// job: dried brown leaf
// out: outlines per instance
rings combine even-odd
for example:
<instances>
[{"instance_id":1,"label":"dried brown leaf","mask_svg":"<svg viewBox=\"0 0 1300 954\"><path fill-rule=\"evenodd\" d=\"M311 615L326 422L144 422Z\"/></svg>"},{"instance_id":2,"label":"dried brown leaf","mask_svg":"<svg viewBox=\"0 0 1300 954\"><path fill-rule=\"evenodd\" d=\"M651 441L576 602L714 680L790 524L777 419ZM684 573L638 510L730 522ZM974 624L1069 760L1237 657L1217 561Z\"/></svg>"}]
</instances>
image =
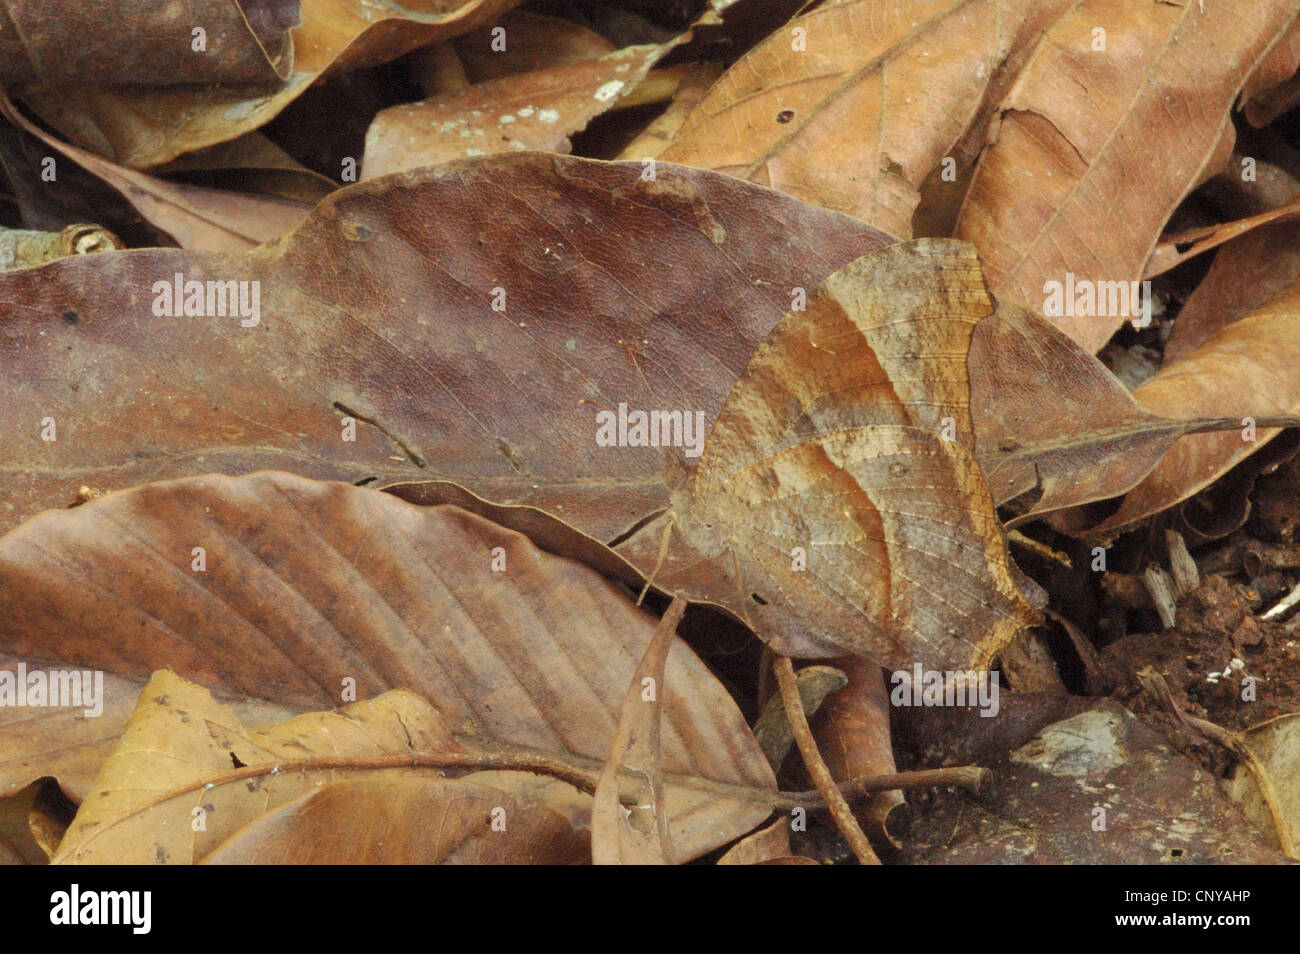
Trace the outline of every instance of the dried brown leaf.
<instances>
[{"instance_id":1,"label":"dried brown leaf","mask_svg":"<svg viewBox=\"0 0 1300 954\"><path fill-rule=\"evenodd\" d=\"M750 865L772 863L779 859L783 859L791 856L790 837L790 820L782 816L769 826L749 834L734 845L717 861L718 865Z\"/></svg>"},{"instance_id":2,"label":"dried brown leaf","mask_svg":"<svg viewBox=\"0 0 1300 954\"><path fill-rule=\"evenodd\" d=\"M979 246L994 294L1037 307L1044 301L1046 281L1064 282L1069 272L1078 280L1116 282L1136 281L1171 212L1198 183L1220 170L1213 165L1230 148L1230 110L1244 80L1296 17L1295 5L1287 0L1245 0L1240 4L1131 3L1126 0L1084 0L1056 20L1000 107L962 210L955 233ZM1120 316L1063 316L1050 319L1089 351L1099 350L1124 320ZM1159 163L1153 167L1153 143L1159 143ZM1123 214L1109 214L1122 200ZM1098 229L1099 215L1109 224Z\"/></svg>"},{"instance_id":3,"label":"dried brown leaf","mask_svg":"<svg viewBox=\"0 0 1300 954\"><path fill-rule=\"evenodd\" d=\"M93 700L84 696L82 705L33 707L13 704L0 706L0 735L5 742L0 754L0 797L8 796L39 778L52 776L72 800L82 802L89 794L96 775L114 748L143 688L144 679L119 676L111 671L102 674L102 691ZM33 683L33 673L40 671L47 686L78 666L0 656L0 684L11 677L15 690L21 682ZM230 697L224 699L245 727L258 728L293 717L301 709L249 699ZM95 673L86 669L82 688L97 686Z\"/></svg>"},{"instance_id":4,"label":"dried brown leaf","mask_svg":"<svg viewBox=\"0 0 1300 954\"><path fill-rule=\"evenodd\" d=\"M1300 363L1300 283L1294 284L1243 318L1216 334L1195 351L1161 371L1133 392L1136 400L1148 411L1167 417L1233 417L1241 421L1241 429L1191 435L1178 442L1143 481L1127 493L1116 511L1090 530L1103 534L1129 527L1151 515L1180 503L1265 446L1279 431L1253 425L1254 418L1268 415L1300 413L1300 381L1294 371Z\"/></svg>"},{"instance_id":5,"label":"dried brown leaf","mask_svg":"<svg viewBox=\"0 0 1300 954\"><path fill-rule=\"evenodd\" d=\"M980 116L986 88L1005 59L1016 55L1067 2L1060 0L920 0L902 5L888 0L851 0L820 6L779 29L732 66L688 118L662 158L726 172L853 215L899 237L910 237L921 185Z\"/></svg>"},{"instance_id":6,"label":"dried brown leaf","mask_svg":"<svg viewBox=\"0 0 1300 954\"><path fill-rule=\"evenodd\" d=\"M87 151L57 140L27 120L0 93L0 115L62 154L122 194L146 220L170 235L184 248L229 252L245 250L261 242L278 238L300 223L307 215L309 206L271 197L249 195L174 183L125 168Z\"/></svg>"},{"instance_id":7,"label":"dried brown leaf","mask_svg":"<svg viewBox=\"0 0 1300 954\"><path fill-rule=\"evenodd\" d=\"M385 109L376 116L367 133L363 180L458 159L527 149L566 153L570 151L570 136L586 128L590 121L613 106L642 79L664 50L661 46L628 47L596 59L498 79L426 100Z\"/></svg>"},{"instance_id":8,"label":"dried brown leaf","mask_svg":"<svg viewBox=\"0 0 1300 954\"><path fill-rule=\"evenodd\" d=\"M238 830L202 860L206 864L582 864L589 858L587 840L572 830L561 814L539 805L518 806L506 792L467 781L424 778L349 779L324 785L270 811Z\"/></svg>"},{"instance_id":9,"label":"dried brown leaf","mask_svg":"<svg viewBox=\"0 0 1300 954\"><path fill-rule=\"evenodd\" d=\"M880 667L867 660L846 658L836 661L846 675L846 686L829 697L814 726L818 745L833 776L838 781L866 775L887 775L896 772L890 729L890 698ZM868 832L880 839L888 840L898 847L898 842L887 823L892 812L906 801L901 790L876 793L867 804L856 808L855 813Z\"/></svg>"},{"instance_id":10,"label":"dried brown leaf","mask_svg":"<svg viewBox=\"0 0 1300 954\"><path fill-rule=\"evenodd\" d=\"M567 20L514 8L492 24L467 32L450 42L471 84L595 60L615 51L617 47L597 33ZM498 36L492 32L497 25L504 29L505 49L501 51Z\"/></svg>"},{"instance_id":11,"label":"dried brown leaf","mask_svg":"<svg viewBox=\"0 0 1300 954\"><path fill-rule=\"evenodd\" d=\"M61 87L56 90L32 88L22 90L22 99L67 140L122 165L138 169L165 163L181 154L235 138L267 123L324 74L385 62L431 42L447 39L488 22L520 0L406 0L301 0L302 25L294 31L295 57L293 73L282 86L272 90L237 86L175 87L124 90L106 86Z\"/></svg>"},{"instance_id":12,"label":"dried brown leaf","mask_svg":"<svg viewBox=\"0 0 1300 954\"><path fill-rule=\"evenodd\" d=\"M102 497L73 510L48 512L0 539L0 651L60 659L69 665L137 676L163 665L217 690L304 708L336 705L350 686L359 700L395 687L409 688L429 700L465 745L522 747L551 755L587 774L607 756L616 730L618 706L656 623L614 586L585 567L538 551L526 538L452 507L419 508L377 491L274 473L239 478L211 477L156 483ZM756 742L726 691L682 642L675 641L667 665L663 745L673 843L682 861L727 842L767 816L769 806L726 789L725 785L772 791L775 783Z\"/></svg>"},{"instance_id":13,"label":"dried brown leaf","mask_svg":"<svg viewBox=\"0 0 1300 954\"><path fill-rule=\"evenodd\" d=\"M94 84L133 84L155 86L204 83L272 84L287 78L293 67L293 43L289 29L299 22L299 0L180 0L166 4L143 4L130 0L103 0L89 5L71 0L1 0L0 5L0 84L38 83L47 86ZM204 50L195 51L193 29L203 27Z\"/></svg>"},{"instance_id":14,"label":"dried brown leaf","mask_svg":"<svg viewBox=\"0 0 1300 954\"><path fill-rule=\"evenodd\" d=\"M592 854L595 864L668 864L674 859L664 790L661 739L661 702L667 656L687 602L676 597L665 613L632 678L623 701L617 733L595 791L592 820Z\"/></svg>"}]
</instances>

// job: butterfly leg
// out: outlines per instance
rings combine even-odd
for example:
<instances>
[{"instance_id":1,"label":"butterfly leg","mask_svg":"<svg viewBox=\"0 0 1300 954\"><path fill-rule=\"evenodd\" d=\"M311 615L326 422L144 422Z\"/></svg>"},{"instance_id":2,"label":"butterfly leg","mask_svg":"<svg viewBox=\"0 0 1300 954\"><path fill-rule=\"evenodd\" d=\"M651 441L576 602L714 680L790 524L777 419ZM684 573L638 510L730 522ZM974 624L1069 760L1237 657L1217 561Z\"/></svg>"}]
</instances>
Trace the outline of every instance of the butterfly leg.
<instances>
[{"instance_id":1,"label":"butterfly leg","mask_svg":"<svg viewBox=\"0 0 1300 954\"><path fill-rule=\"evenodd\" d=\"M676 525L677 519L675 512L669 510L655 565L645 582L636 602L637 607L641 605L661 567L666 557L672 532Z\"/></svg>"}]
</instances>

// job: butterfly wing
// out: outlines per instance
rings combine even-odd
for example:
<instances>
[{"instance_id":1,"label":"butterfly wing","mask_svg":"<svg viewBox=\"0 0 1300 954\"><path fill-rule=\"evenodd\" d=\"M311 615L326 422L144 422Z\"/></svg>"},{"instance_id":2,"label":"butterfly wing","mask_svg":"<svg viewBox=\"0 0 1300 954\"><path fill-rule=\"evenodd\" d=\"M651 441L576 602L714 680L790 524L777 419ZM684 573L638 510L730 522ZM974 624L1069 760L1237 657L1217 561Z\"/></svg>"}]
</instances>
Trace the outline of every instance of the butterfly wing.
<instances>
[{"instance_id":1,"label":"butterfly wing","mask_svg":"<svg viewBox=\"0 0 1300 954\"><path fill-rule=\"evenodd\" d=\"M962 446L919 428L888 425L827 433L732 472L714 499L714 531L724 534L743 582L744 617L775 649L796 656L866 655L894 667L909 669L918 661L927 669L987 668L993 657L1034 614L1011 579L1001 530L977 459Z\"/></svg>"},{"instance_id":2,"label":"butterfly wing","mask_svg":"<svg viewBox=\"0 0 1300 954\"><path fill-rule=\"evenodd\" d=\"M1004 540L982 472L973 455L966 356L973 326L993 310L976 254L968 244L947 240L918 240L889 247L853 262L826 281L801 312L792 310L777 325L738 379L708 437L689 499L681 507L681 533L692 548L708 554L730 551L738 577L735 594L723 593L713 578L699 595L731 608L773 646L793 656L829 656L852 652L908 668L917 660L932 668L983 667L1034 614L1012 582Z\"/></svg>"},{"instance_id":3,"label":"butterfly wing","mask_svg":"<svg viewBox=\"0 0 1300 954\"><path fill-rule=\"evenodd\" d=\"M872 425L915 426L938 433L949 418L954 439L973 449L966 359L973 327L993 310L976 253L968 243L939 239L925 239L893 245L858 259L831 275L808 301L804 311L789 311L768 335L734 385L711 430L696 478L696 495L709 495L735 469L822 433Z\"/></svg>"}]
</instances>

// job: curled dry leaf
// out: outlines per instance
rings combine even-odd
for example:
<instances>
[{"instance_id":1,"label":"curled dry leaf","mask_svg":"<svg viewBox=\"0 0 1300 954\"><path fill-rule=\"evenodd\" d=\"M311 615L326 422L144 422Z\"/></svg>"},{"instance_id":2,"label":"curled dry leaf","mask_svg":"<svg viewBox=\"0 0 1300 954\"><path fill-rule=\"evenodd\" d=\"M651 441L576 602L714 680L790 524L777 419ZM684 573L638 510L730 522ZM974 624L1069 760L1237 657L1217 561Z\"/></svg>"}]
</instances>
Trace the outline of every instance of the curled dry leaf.
<instances>
[{"instance_id":1,"label":"curled dry leaf","mask_svg":"<svg viewBox=\"0 0 1300 954\"><path fill-rule=\"evenodd\" d=\"M776 31L733 65L687 119L663 159L724 171L861 218L891 234L909 238L922 183L964 134L978 113L999 65L1029 43L1065 4L1065 0L921 0L900 4L885 0L850 0L821 6Z\"/></svg>"},{"instance_id":2,"label":"curled dry leaf","mask_svg":"<svg viewBox=\"0 0 1300 954\"><path fill-rule=\"evenodd\" d=\"M1125 0L1092 0L1076 4L1055 21L999 109L961 212L955 233L979 246L994 294L1034 306L1042 304L1046 281L1064 282L1070 272L1079 280L1115 282L1137 281L1168 217L1190 190L1214 172L1231 144L1230 109L1246 77L1297 15L1294 4L1285 0L1245 0L1241 3L1130 3ZM1089 351L1100 350L1124 318L1062 316L1050 320ZM1107 228L1097 228L1099 211L1109 209L1124 196L1124 214L1109 216ZM1158 174L1152 174L1152 145L1160 142Z\"/></svg>"},{"instance_id":3,"label":"curled dry leaf","mask_svg":"<svg viewBox=\"0 0 1300 954\"><path fill-rule=\"evenodd\" d=\"M47 865L65 826L42 808L49 803L47 780L35 782L10 795L0 796L0 865Z\"/></svg>"},{"instance_id":4,"label":"curled dry leaf","mask_svg":"<svg viewBox=\"0 0 1300 954\"><path fill-rule=\"evenodd\" d=\"M108 0L87 4L72 0L1 0L0 5L0 83L10 86L27 83L46 85L127 84L146 86L216 83L273 85L289 76L293 66L293 43L289 29L300 22L299 0L180 0L165 4L141 4L132 0ZM204 48L198 56L193 45L195 25L202 26Z\"/></svg>"},{"instance_id":5,"label":"curled dry leaf","mask_svg":"<svg viewBox=\"0 0 1300 954\"><path fill-rule=\"evenodd\" d=\"M46 232L58 232L71 224L111 222L125 233L125 244L159 244L166 241L156 230L142 223L136 231L121 227L138 218L127 201L110 187L72 162L56 168L56 181L44 181L41 171L50 169L51 150L42 142L0 118L0 171L13 193L11 201L23 227Z\"/></svg>"},{"instance_id":6,"label":"curled dry leaf","mask_svg":"<svg viewBox=\"0 0 1300 954\"><path fill-rule=\"evenodd\" d=\"M58 232L53 232L0 228L0 270L31 267L68 256L116 250L122 244L112 233L95 225L73 224Z\"/></svg>"},{"instance_id":7,"label":"curled dry leaf","mask_svg":"<svg viewBox=\"0 0 1300 954\"><path fill-rule=\"evenodd\" d=\"M790 820L782 816L770 825L746 836L730 848L718 861L718 865L752 865L769 863L791 857L790 834Z\"/></svg>"},{"instance_id":8,"label":"curled dry leaf","mask_svg":"<svg viewBox=\"0 0 1300 954\"><path fill-rule=\"evenodd\" d=\"M535 150L567 153L570 149L570 136L586 128L592 119L609 109L643 78L665 49L656 45L626 48L596 59L498 79L416 103L395 106L378 113L367 132L363 180L467 157L523 150Z\"/></svg>"},{"instance_id":9,"label":"curled dry leaf","mask_svg":"<svg viewBox=\"0 0 1300 954\"><path fill-rule=\"evenodd\" d=\"M295 57L292 74L283 85L271 90L238 86L168 87L146 90L87 85L50 90L35 88L22 90L23 100L66 139L119 164L137 169L168 162L181 154L235 138L267 123L325 73L383 63L431 42L447 39L490 21L520 0L406 0L301 0L302 24L294 31Z\"/></svg>"},{"instance_id":10,"label":"curled dry leaf","mask_svg":"<svg viewBox=\"0 0 1300 954\"><path fill-rule=\"evenodd\" d=\"M1286 845L1292 852L1291 857L1296 858L1294 847L1300 840L1300 714L1286 714L1252 727L1241 734L1241 738L1256 760L1256 767L1239 764L1229 784L1229 794L1240 806L1259 832L1273 845ZM1262 771L1271 790L1274 804L1271 808L1262 795L1257 771Z\"/></svg>"},{"instance_id":11,"label":"curled dry leaf","mask_svg":"<svg viewBox=\"0 0 1300 954\"><path fill-rule=\"evenodd\" d=\"M185 182L248 193L276 196L306 205L312 206L338 187L337 183L318 173L304 167L262 133L253 132L203 150L185 154L172 162L151 171L156 176L165 176Z\"/></svg>"},{"instance_id":12,"label":"curled dry leaf","mask_svg":"<svg viewBox=\"0 0 1300 954\"><path fill-rule=\"evenodd\" d=\"M838 781L869 775L887 775L896 772L890 729L890 699L880 667L867 660L847 658L836 662L844 670L846 686L830 696L814 726L819 747L834 778ZM876 793L866 805L857 809L856 814L868 833L891 842L898 848L898 840L888 826L889 816L906 801L901 789Z\"/></svg>"},{"instance_id":13,"label":"curled dry leaf","mask_svg":"<svg viewBox=\"0 0 1300 954\"><path fill-rule=\"evenodd\" d=\"M1300 196L1282 205L1239 220L1200 228L1164 237L1154 250L1147 262L1143 278L1150 278L1170 270L1190 259L1213 249L1229 241L1240 238L1259 228L1275 223L1281 224L1295 221L1300 215Z\"/></svg>"},{"instance_id":14,"label":"curled dry leaf","mask_svg":"<svg viewBox=\"0 0 1300 954\"><path fill-rule=\"evenodd\" d=\"M241 478L216 476L158 483L111 494L71 510L47 512L0 539L0 650L138 677L160 665L221 691L303 707L332 706L350 684L360 699L392 688L409 688L429 700L464 745L525 747L589 774L611 750L622 697L656 624L612 584L584 566L543 553L525 538L453 507L420 508L378 491L278 474L258 474ZM718 785L774 790L772 774L741 714L720 684L679 639L670 648L664 687L663 761L673 844L681 861L727 842L767 817L769 806Z\"/></svg>"},{"instance_id":15,"label":"curled dry leaf","mask_svg":"<svg viewBox=\"0 0 1300 954\"><path fill-rule=\"evenodd\" d=\"M125 168L87 151L59 141L30 122L0 92L0 114L23 130L59 152L122 194L146 220L171 236L183 247L208 251L243 251L259 243L280 237L301 222L308 214L309 206L267 196L255 196L171 182Z\"/></svg>"},{"instance_id":16,"label":"curled dry leaf","mask_svg":"<svg viewBox=\"0 0 1300 954\"><path fill-rule=\"evenodd\" d=\"M779 694L773 694L768 699L759 718L754 725L754 732L773 771L779 773L794 742L794 735ZM810 719L821 707L826 698L845 686L849 680L841 668L813 665L802 668L796 675L801 705Z\"/></svg>"},{"instance_id":17,"label":"curled dry leaf","mask_svg":"<svg viewBox=\"0 0 1300 954\"><path fill-rule=\"evenodd\" d=\"M1229 242L1217 252L1204 278L1179 310L1172 334L1166 343L1163 356L1163 366L1170 366L1193 352L1221 330L1261 306L1275 295L1300 280L1300 223L1283 223L1265 226Z\"/></svg>"},{"instance_id":18,"label":"curled dry leaf","mask_svg":"<svg viewBox=\"0 0 1300 954\"><path fill-rule=\"evenodd\" d=\"M1103 535L1121 530L1184 500L1205 487L1264 446L1279 431L1255 426L1247 415L1294 414L1300 411L1300 381L1294 371L1300 364L1300 283L1296 283L1255 310L1252 314L1225 328L1194 352L1158 373L1133 392L1136 400L1147 410L1168 417L1238 417L1242 426L1237 430L1191 435L1178 442L1143 481L1126 494L1117 510L1089 531Z\"/></svg>"}]
</instances>

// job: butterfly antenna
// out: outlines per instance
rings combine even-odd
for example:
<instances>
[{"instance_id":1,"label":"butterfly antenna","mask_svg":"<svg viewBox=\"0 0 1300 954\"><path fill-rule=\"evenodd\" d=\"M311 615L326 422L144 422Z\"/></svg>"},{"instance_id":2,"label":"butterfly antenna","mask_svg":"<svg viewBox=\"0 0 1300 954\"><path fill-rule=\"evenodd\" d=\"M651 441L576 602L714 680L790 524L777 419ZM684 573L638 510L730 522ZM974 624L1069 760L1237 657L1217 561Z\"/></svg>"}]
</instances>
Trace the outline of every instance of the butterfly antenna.
<instances>
[{"instance_id":1,"label":"butterfly antenna","mask_svg":"<svg viewBox=\"0 0 1300 954\"><path fill-rule=\"evenodd\" d=\"M671 534L677 520L675 512L669 511L665 529L661 541L656 563L650 575L646 580L636 602L637 607L641 605L661 567L667 555Z\"/></svg>"}]
</instances>

